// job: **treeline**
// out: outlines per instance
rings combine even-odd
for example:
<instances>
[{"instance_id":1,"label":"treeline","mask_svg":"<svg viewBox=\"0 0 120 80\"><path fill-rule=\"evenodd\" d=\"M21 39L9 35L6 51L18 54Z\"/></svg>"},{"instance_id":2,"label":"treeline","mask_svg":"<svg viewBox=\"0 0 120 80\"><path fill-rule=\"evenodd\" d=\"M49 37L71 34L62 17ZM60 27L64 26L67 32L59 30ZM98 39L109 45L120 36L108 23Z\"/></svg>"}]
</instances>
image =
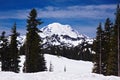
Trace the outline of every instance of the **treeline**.
<instances>
[{"instance_id":1,"label":"treeline","mask_svg":"<svg viewBox=\"0 0 120 80\"><path fill-rule=\"evenodd\" d=\"M93 43L93 49L95 52L96 53L93 61L94 62L94 66L93 71L95 73L106 75L113 75L120 76L120 8L118 4L117 7L115 15L115 19L113 23L111 22L109 18L107 18L104 24L104 26L103 28L101 22L97 28L96 37L96 38Z\"/></svg>"},{"instance_id":2,"label":"treeline","mask_svg":"<svg viewBox=\"0 0 120 80\"><path fill-rule=\"evenodd\" d=\"M70 59L79 60L89 61L93 61L93 56L94 56L92 48L94 46L88 42L84 40L84 41L76 46L68 46L64 44L58 45L53 45L45 44L41 45L41 53L44 54L50 54L58 56L62 56ZM20 47L20 53L21 55L25 55L25 45L24 45Z\"/></svg>"},{"instance_id":3,"label":"treeline","mask_svg":"<svg viewBox=\"0 0 120 80\"><path fill-rule=\"evenodd\" d=\"M83 41L82 43L76 46L69 47L64 45L52 45L42 49L42 53L45 54L43 53L50 54L60 56L66 57L66 58L78 60L91 61L93 60L93 55L95 54L92 54L92 49L91 51L92 45L93 44L89 44L87 41Z\"/></svg>"}]
</instances>

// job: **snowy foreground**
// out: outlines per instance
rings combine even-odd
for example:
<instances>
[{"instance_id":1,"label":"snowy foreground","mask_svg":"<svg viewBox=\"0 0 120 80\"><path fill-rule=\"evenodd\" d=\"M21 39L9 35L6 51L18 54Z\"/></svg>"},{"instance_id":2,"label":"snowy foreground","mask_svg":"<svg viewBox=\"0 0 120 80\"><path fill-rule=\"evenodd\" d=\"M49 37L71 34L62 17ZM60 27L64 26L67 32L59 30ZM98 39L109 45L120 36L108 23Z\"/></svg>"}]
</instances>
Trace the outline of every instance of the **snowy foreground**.
<instances>
[{"instance_id":1,"label":"snowy foreground","mask_svg":"<svg viewBox=\"0 0 120 80\"><path fill-rule=\"evenodd\" d=\"M24 73L23 74L21 70L21 73L17 74L12 72L0 72L0 80L120 80L120 77L110 76L105 76L92 73L91 73L93 65L91 62L80 61L72 60L66 58L53 56L51 55L47 55L46 53L45 58L47 63L46 63L49 71L49 69L50 63L50 61L53 67L53 72L48 72L48 71L44 72L34 73ZM22 65L24 61L24 56L21 57L22 62L19 64ZM64 72L64 68L66 67L66 72ZM20 69L22 70L22 68Z\"/></svg>"}]
</instances>

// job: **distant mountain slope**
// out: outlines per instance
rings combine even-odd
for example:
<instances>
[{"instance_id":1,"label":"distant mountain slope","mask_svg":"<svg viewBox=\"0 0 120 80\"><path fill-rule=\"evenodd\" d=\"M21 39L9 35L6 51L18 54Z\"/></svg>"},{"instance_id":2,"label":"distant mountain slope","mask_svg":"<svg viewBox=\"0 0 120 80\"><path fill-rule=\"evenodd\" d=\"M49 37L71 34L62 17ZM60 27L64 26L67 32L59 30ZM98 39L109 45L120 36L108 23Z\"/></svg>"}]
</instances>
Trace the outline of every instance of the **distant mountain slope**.
<instances>
[{"instance_id":1,"label":"distant mountain slope","mask_svg":"<svg viewBox=\"0 0 120 80\"><path fill-rule=\"evenodd\" d=\"M44 33L40 33L40 35L43 39L43 41L45 44L58 45L64 45L62 44L69 46L77 46L77 45L82 43L82 42L86 41L90 43L92 43L93 39L91 39L88 37L82 34L80 34L76 31L73 29L72 28L70 25L63 25L59 23L51 23L53 24L49 24L48 26L42 28L41 31Z\"/></svg>"},{"instance_id":2,"label":"distant mountain slope","mask_svg":"<svg viewBox=\"0 0 120 80\"><path fill-rule=\"evenodd\" d=\"M59 45L70 46L68 47L73 46L78 46L76 45L80 44L85 41L89 43L90 44L92 44L93 41L94 40L85 35L78 33L76 30L72 29L73 28L69 25L63 25L59 23L53 23L51 24L50 24L46 26L41 29L42 33L39 33L39 34L41 37L43 41L43 44L48 45ZM18 39L23 45L23 43L25 40L25 35L23 36L18 37Z\"/></svg>"}]
</instances>

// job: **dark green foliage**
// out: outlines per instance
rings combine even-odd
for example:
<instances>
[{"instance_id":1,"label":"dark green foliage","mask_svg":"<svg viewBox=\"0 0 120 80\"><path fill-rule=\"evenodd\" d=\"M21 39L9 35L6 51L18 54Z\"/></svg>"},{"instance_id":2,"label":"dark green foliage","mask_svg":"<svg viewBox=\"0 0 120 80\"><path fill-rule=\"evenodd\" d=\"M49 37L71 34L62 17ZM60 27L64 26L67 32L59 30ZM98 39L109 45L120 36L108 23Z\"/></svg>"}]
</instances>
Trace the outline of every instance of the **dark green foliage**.
<instances>
[{"instance_id":1,"label":"dark green foliage","mask_svg":"<svg viewBox=\"0 0 120 80\"><path fill-rule=\"evenodd\" d=\"M35 9L32 9L28 17L27 22L27 31L30 32L31 30L39 32L39 29L36 27L39 25L43 23L43 22L40 21L36 19L37 15L37 13Z\"/></svg>"},{"instance_id":2,"label":"dark green foliage","mask_svg":"<svg viewBox=\"0 0 120 80\"><path fill-rule=\"evenodd\" d=\"M98 37L98 33L97 35L95 42L94 40L93 48L96 53L95 56L95 61L94 59L95 64L94 67L93 72L100 73L100 69L99 69L101 66L101 74L108 75L114 75L118 76L117 75L119 76L118 72L119 73L120 73L120 69L118 69L118 65L120 68L120 63L119 65L120 59L119 61L120 56L119 58L120 52L119 54L120 50L119 48L120 44L119 42L120 40L120 8L118 4L116 12L116 17L115 22L116 23L112 24L109 18L107 18L105 24L103 32L101 37L101 41L98 41L99 39L97 37ZM98 55L98 54L101 49L101 64L102 64L100 67L100 55ZM99 46L100 45L97 45L101 42L101 48L97 46ZM118 34L119 32L119 36Z\"/></svg>"},{"instance_id":3,"label":"dark green foliage","mask_svg":"<svg viewBox=\"0 0 120 80\"><path fill-rule=\"evenodd\" d=\"M105 26L109 27L105 29L106 33L106 40L105 38L106 42L106 45L105 43L106 46L105 45L106 48L107 58L106 56L107 64L106 71L106 75L116 75L117 71L116 68L117 70L117 63L116 65L117 61L117 51L116 53L117 45L117 37L115 27L110 27L110 23L111 24L109 20L106 20Z\"/></svg>"},{"instance_id":4,"label":"dark green foliage","mask_svg":"<svg viewBox=\"0 0 120 80\"><path fill-rule=\"evenodd\" d=\"M94 62L94 68L93 68L93 71L94 73L101 73L102 71L101 71L101 67L102 66L101 63L103 62L101 61L102 59L101 57L102 56L102 35L103 35L103 30L102 30L101 23L99 25L97 29L97 35L96 35L96 40L94 40L94 42L93 42L93 49L96 53L95 52L94 61L93 62ZM100 56L101 55L101 56Z\"/></svg>"},{"instance_id":5,"label":"dark green foliage","mask_svg":"<svg viewBox=\"0 0 120 80\"><path fill-rule=\"evenodd\" d=\"M101 65L102 70L102 74L107 75L107 66L109 65L108 62L108 58L110 50L110 44L111 38L110 40L111 36L111 22L109 18L107 18L104 26L104 29L102 37L103 37L102 42L102 49L103 47L102 52L102 67Z\"/></svg>"},{"instance_id":6,"label":"dark green foliage","mask_svg":"<svg viewBox=\"0 0 120 80\"><path fill-rule=\"evenodd\" d=\"M118 64L120 61L118 61L118 54L119 56L118 51L119 50L120 51L120 49L117 48L119 47L118 46L120 43L118 43L118 38L120 41L120 35L118 36L119 31L120 33L120 8L118 4L117 6L116 13L116 17L114 25L111 27L111 33L109 45L110 47L109 51L110 49L108 59L107 71L107 75L116 75L117 76L119 71L118 69L118 65L119 67L120 65Z\"/></svg>"},{"instance_id":7,"label":"dark green foliage","mask_svg":"<svg viewBox=\"0 0 120 80\"><path fill-rule=\"evenodd\" d=\"M4 71L9 71L9 64L10 66L9 61L10 61L9 56L9 52L8 54L9 50L9 47L8 40L5 35L5 32L3 30L1 37L0 35L0 39L1 45L0 43L0 48L1 62L1 70Z\"/></svg>"},{"instance_id":8,"label":"dark green foliage","mask_svg":"<svg viewBox=\"0 0 120 80\"><path fill-rule=\"evenodd\" d=\"M19 35L16 30L16 22L13 27L11 32L12 32L9 46L9 59L10 59L9 63L10 63L9 67L9 71L12 71L18 73L19 71L19 65L18 65L20 61L19 60L20 56L19 58L18 49L18 47L17 49L18 45L17 36Z\"/></svg>"},{"instance_id":9,"label":"dark green foliage","mask_svg":"<svg viewBox=\"0 0 120 80\"><path fill-rule=\"evenodd\" d=\"M45 53L54 55L66 57L70 59L81 60L88 61L92 61L93 59L93 55L95 54L92 54L92 49L91 51L92 45L92 44L87 43L89 42L83 41L82 43L74 47L75 46L70 47L62 45L51 45L43 49L42 50L43 55Z\"/></svg>"},{"instance_id":10,"label":"dark green foliage","mask_svg":"<svg viewBox=\"0 0 120 80\"><path fill-rule=\"evenodd\" d=\"M77 52L78 51L79 56L80 60L88 61L92 61L93 60L93 56L94 54L92 52L92 44L89 44L89 43L85 41L83 42L79 45Z\"/></svg>"},{"instance_id":11,"label":"dark green foliage","mask_svg":"<svg viewBox=\"0 0 120 80\"><path fill-rule=\"evenodd\" d=\"M37 15L37 13L35 9L32 9L29 15L27 22L27 31L28 31L26 35L25 51L26 59L25 65L24 69L25 67L24 71L27 72L34 72L45 71L46 69L45 62L43 54L41 54L41 50L40 46L41 40L39 34L38 36L39 28L38 30L37 25L40 25L42 22L36 19Z\"/></svg>"},{"instance_id":12,"label":"dark green foliage","mask_svg":"<svg viewBox=\"0 0 120 80\"><path fill-rule=\"evenodd\" d=\"M105 28L103 31L99 26L98 28L96 39L93 44L93 50L97 53L95 54L94 63L95 63L94 66L93 72L102 74L107 75L116 75L117 73L117 31L115 30L118 30L114 27L111 27L111 23L109 19L110 18L107 18L105 24Z\"/></svg>"},{"instance_id":13,"label":"dark green foliage","mask_svg":"<svg viewBox=\"0 0 120 80\"><path fill-rule=\"evenodd\" d=\"M20 46L19 54L21 55L25 55L25 44L22 44L24 45Z\"/></svg>"}]
</instances>

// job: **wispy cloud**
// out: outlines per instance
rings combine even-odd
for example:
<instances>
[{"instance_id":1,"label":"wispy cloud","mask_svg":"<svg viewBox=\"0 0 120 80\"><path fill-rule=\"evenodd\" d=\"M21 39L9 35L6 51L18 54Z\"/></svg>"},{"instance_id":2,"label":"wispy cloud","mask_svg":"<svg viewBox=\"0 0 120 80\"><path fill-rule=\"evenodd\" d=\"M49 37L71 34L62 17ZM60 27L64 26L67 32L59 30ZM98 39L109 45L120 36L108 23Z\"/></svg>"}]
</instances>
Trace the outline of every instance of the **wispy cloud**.
<instances>
[{"instance_id":1,"label":"wispy cloud","mask_svg":"<svg viewBox=\"0 0 120 80\"><path fill-rule=\"evenodd\" d=\"M28 9L26 10L16 10L2 11L0 13L0 19L23 19L27 18L27 16L30 10Z\"/></svg>"},{"instance_id":2,"label":"wispy cloud","mask_svg":"<svg viewBox=\"0 0 120 80\"><path fill-rule=\"evenodd\" d=\"M98 19L102 19L106 17L108 17L113 18L114 16L114 12L116 7L117 6L113 4L109 5L108 4L106 5L93 5L79 6L80 5L75 6L71 6L63 8L50 6L42 8L43 9L37 8L38 13L38 17L41 18L83 18ZM26 19L28 15L28 14L30 11L30 9L26 9L28 10L18 10L6 11L0 12L0 19L6 19L10 18L17 19Z\"/></svg>"},{"instance_id":3,"label":"wispy cloud","mask_svg":"<svg viewBox=\"0 0 120 80\"><path fill-rule=\"evenodd\" d=\"M39 10L40 15L39 16L46 18L88 18L97 19L101 19L105 17L113 17L114 15L114 11L116 7L116 5L89 5L87 6L73 6L67 7L63 9L55 7L46 7L44 11L44 9Z\"/></svg>"}]
</instances>

